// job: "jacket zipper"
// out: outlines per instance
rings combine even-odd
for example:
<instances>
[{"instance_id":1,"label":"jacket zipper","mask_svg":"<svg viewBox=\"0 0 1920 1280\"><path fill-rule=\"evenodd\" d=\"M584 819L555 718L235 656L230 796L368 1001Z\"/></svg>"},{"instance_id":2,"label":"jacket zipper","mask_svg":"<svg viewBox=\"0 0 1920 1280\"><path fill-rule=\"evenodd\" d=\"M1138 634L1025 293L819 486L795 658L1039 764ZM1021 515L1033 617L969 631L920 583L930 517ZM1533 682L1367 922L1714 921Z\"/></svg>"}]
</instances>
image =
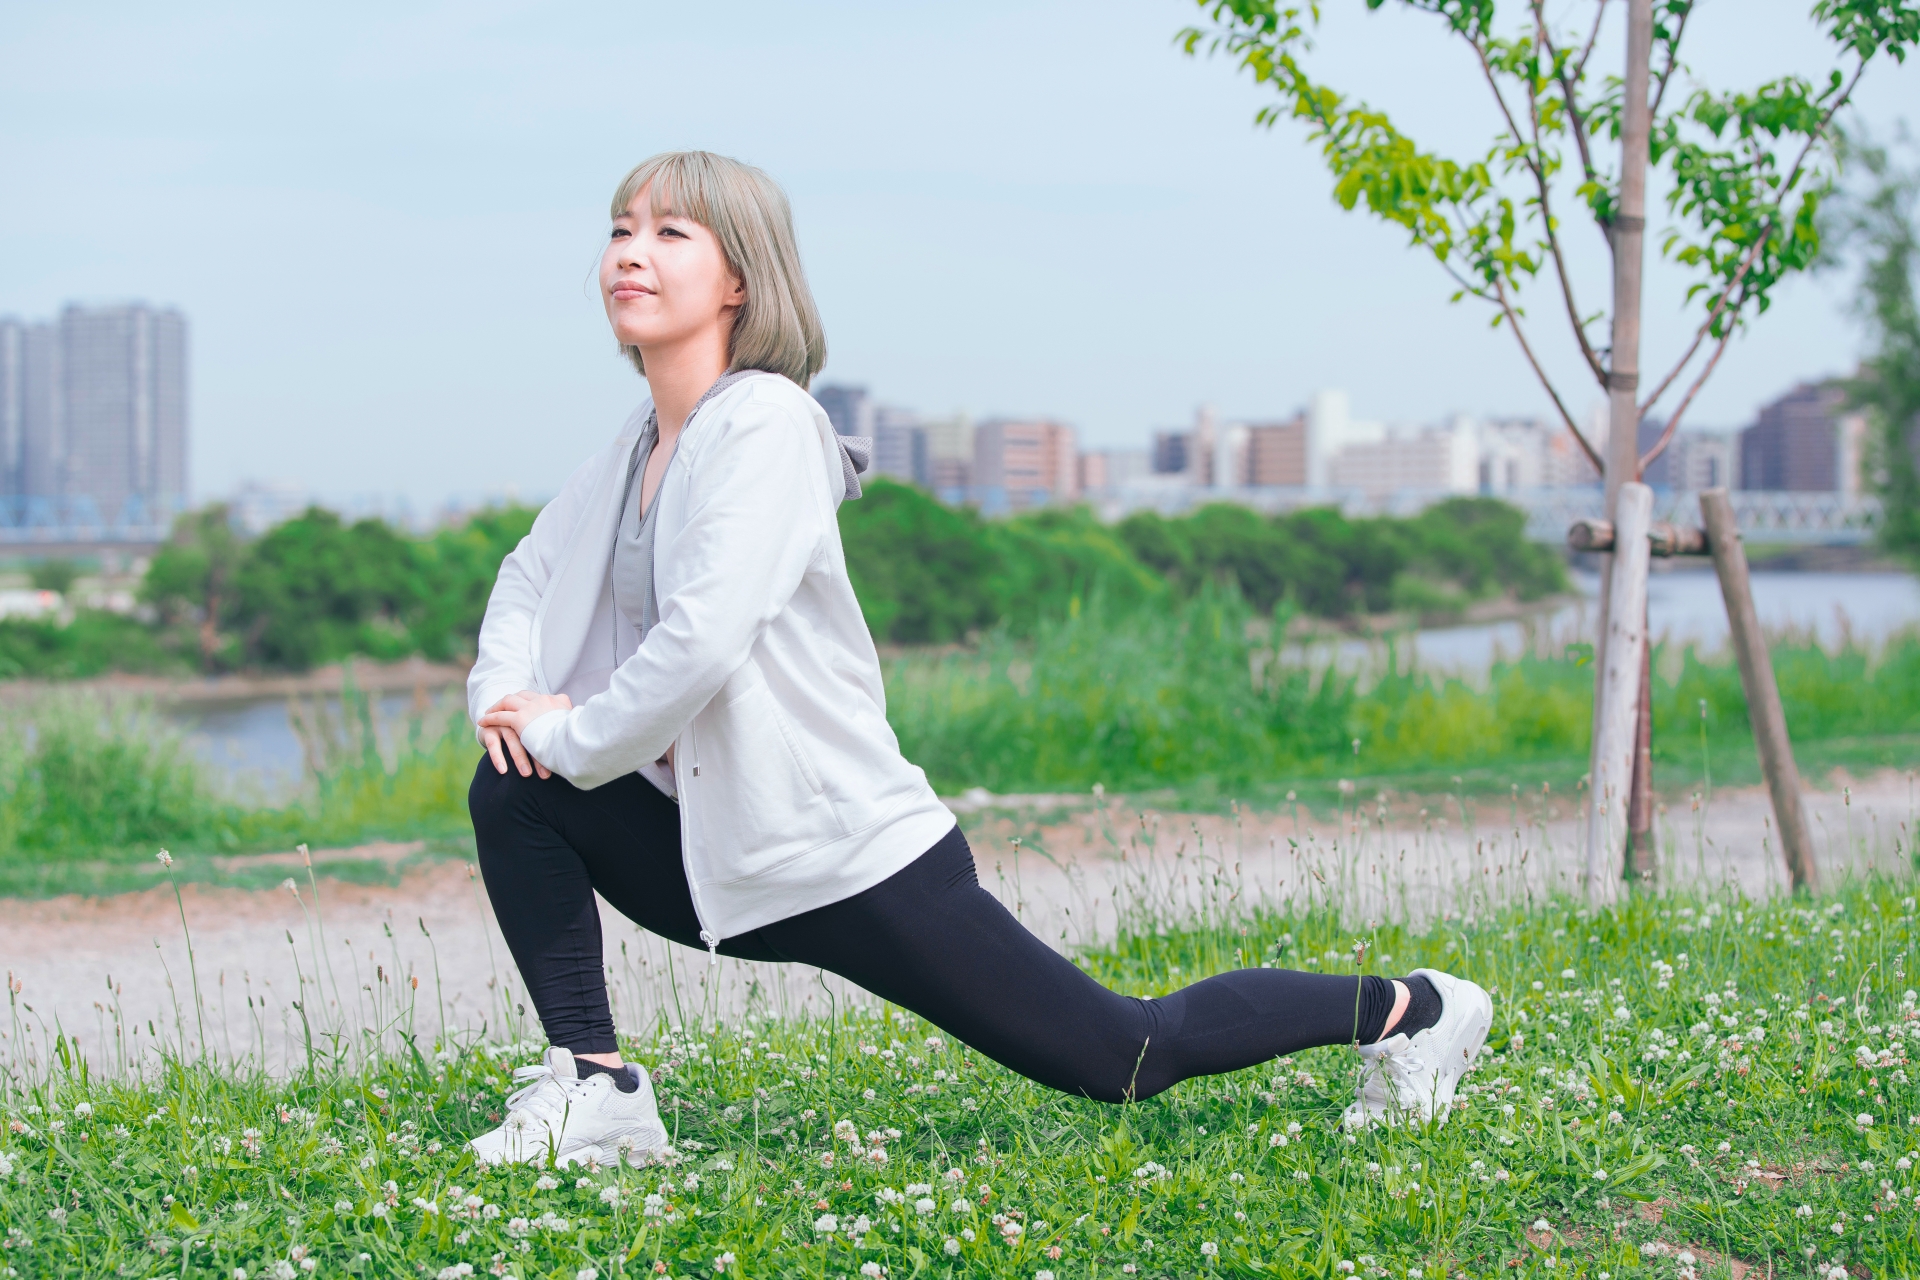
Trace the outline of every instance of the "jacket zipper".
<instances>
[{"instance_id":1,"label":"jacket zipper","mask_svg":"<svg viewBox=\"0 0 1920 1280\"><path fill-rule=\"evenodd\" d=\"M710 967L717 966L717 948L722 938L707 927L691 865L686 865L689 892L697 919L702 924L697 937L708 947ZM681 808L682 824L683 865L687 864L691 843L688 837L688 808L691 798L688 790L678 775L681 755L676 751L674 757L676 773L676 791ZM690 720L686 730L687 743L692 755L691 776L698 776L697 735Z\"/></svg>"}]
</instances>

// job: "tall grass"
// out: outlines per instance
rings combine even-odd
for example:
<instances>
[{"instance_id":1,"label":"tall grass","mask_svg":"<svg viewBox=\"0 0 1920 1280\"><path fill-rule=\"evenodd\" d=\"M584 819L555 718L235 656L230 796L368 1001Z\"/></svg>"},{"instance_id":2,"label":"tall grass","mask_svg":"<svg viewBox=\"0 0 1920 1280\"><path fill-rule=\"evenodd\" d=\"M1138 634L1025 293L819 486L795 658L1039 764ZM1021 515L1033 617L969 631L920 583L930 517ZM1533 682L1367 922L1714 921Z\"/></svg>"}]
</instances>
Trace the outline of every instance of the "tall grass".
<instances>
[{"instance_id":1,"label":"tall grass","mask_svg":"<svg viewBox=\"0 0 1920 1280\"><path fill-rule=\"evenodd\" d=\"M944 789L984 786L996 790L1162 787L1208 779L1226 787L1285 784L1289 779L1558 762L1580 774L1590 732L1593 669L1581 655L1528 654L1499 661L1479 680L1422 670L1406 659L1410 647L1390 645L1379 669L1361 670L1280 646L1234 591L1208 587L1186 602L1154 610L1111 607L1097 595L1039 626L1030 640L997 630L971 652L903 656L888 666L889 715L905 750ZM1774 664L1796 741L1920 732L1920 638L1909 633L1874 651L1850 642L1832 653L1805 637L1785 637L1774 648ZM1669 757L1694 761L1703 702L1712 738L1737 745L1750 733L1738 675L1729 655L1665 646L1657 653L1654 698L1656 744Z\"/></svg>"}]
</instances>

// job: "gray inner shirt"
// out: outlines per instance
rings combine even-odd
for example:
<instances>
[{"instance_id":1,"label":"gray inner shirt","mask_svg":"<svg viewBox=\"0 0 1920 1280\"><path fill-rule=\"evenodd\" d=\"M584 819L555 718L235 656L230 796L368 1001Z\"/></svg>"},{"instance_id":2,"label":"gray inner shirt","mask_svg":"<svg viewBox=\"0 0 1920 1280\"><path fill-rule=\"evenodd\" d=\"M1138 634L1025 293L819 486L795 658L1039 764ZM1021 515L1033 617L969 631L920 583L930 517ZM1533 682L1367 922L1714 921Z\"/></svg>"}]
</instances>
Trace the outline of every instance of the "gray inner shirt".
<instances>
[{"instance_id":1,"label":"gray inner shirt","mask_svg":"<svg viewBox=\"0 0 1920 1280\"><path fill-rule=\"evenodd\" d=\"M658 490L654 501L641 511L641 478L658 440L657 415L651 412L641 431L629 463L611 565L611 588L616 611L636 630L636 648L659 619L653 569ZM868 437L836 435L847 499L859 498L863 492L859 476L869 465L874 442ZM726 373L707 389L688 416L688 423L708 400L758 370L746 369ZM616 633L615 664L624 659Z\"/></svg>"},{"instance_id":2,"label":"gray inner shirt","mask_svg":"<svg viewBox=\"0 0 1920 1280\"><path fill-rule=\"evenodd\" d=\"M654 586L653 557L658 496L641 511L641 477L658 440L657 414L651 412L636 443L627 471L621 514L612 557L611 586L615 607L637 633L637 644L658 621L657 597ZM741 370L727 373L707 389L688 416L688 422L708 400L756 370Z\"/></svg>"}]
</instances>

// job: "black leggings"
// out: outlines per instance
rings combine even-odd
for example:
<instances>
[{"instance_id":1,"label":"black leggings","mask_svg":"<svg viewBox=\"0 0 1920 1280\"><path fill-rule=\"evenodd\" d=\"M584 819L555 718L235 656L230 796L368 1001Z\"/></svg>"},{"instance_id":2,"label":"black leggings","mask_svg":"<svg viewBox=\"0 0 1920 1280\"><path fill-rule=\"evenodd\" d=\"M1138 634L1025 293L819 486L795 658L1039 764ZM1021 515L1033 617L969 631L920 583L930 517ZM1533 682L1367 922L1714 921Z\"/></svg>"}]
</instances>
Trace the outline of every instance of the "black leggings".
<instances>
[{"instance_id":1,"label":"black leggings","mask_svg":"<svg viewBox=\"0 0 1920 1280\"><path fill-rule=\"evenodd\" d=\"M742 959L799 963L826 969L922 1017L1008 1068L1056 1089L1111 1103L1150 1097L1186 1078L1241 1069L1309 1047L1378 1040L1393 1005L1392 986L1379 977L1355 978L1278 969L1227 971L1160 998L1123 997L1099 984L1021 925L978 881L970 849L957 827L914 862L872 889L721 942L719 952ZM480 865L498 921L550 1042L578 1053L612 1053L616 1043L604 976L601 926L594 893L650 932L704 951L683 865L677 805L636 774L584 791L561 779L501 774L483 757L469 792Z\"/></svg>"}]
</instances>

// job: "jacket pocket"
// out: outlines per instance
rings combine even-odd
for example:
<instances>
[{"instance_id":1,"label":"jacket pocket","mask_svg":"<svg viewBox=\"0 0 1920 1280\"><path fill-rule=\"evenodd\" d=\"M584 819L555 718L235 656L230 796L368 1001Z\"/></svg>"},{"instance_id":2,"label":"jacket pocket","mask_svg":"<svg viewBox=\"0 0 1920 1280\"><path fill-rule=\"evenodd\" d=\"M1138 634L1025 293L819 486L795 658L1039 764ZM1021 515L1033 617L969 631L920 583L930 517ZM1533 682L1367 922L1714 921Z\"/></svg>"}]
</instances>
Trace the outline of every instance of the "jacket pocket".
<instances>
[{"instance_id":1,"label":"jacket pocket","mask_svg":"<svg viewBox=\"0 0 1920 1280\"><path fill-rule=\"evenodd\" d=\"M759 873L782 859L847 834L801 739L763 682L696 717L699 776L688 780L691 829L690 868L697 880L727 882Z\"/></svg>"}]
</instances>

